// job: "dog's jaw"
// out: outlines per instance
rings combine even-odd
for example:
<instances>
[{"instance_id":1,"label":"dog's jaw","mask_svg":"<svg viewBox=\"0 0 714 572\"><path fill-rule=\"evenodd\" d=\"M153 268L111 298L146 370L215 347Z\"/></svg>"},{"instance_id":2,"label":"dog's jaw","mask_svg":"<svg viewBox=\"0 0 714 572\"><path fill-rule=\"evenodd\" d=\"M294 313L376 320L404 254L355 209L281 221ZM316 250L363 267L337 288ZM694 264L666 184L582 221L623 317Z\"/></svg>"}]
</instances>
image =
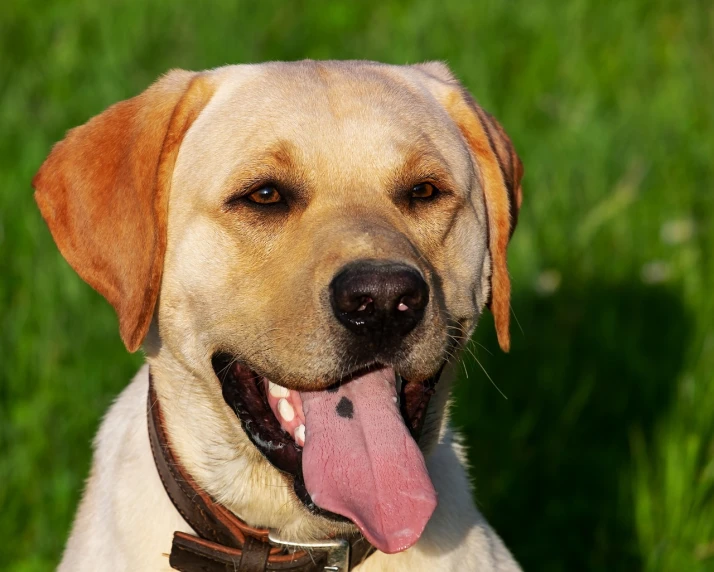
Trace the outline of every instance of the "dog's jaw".
<instances>
[{"instance_id":1,"label":"dog's jaw","mask_svg":"<svg viewBox=\"0 0 714 572\"><path fill-rule=\"evenodd\" d=\"M161 402L168 435L178 458L200 486L215 499L250 524L277 529L283 537L298 540L321 538L335 534L347 534L355 531L355 526L349 522L339 522L310 512L294 493L290 479L270 464L249 439L242 427L239 419L222 398L219 383L212 368L202 369L187 366L196 361L173 355L165 345L156 344L157 336L150 336L146 348L157 394ZM421 440L426 456L446 429L446 419L443 414L450 384L448 378L439 384L428 411Z\"/></svg>"}]
</instances>

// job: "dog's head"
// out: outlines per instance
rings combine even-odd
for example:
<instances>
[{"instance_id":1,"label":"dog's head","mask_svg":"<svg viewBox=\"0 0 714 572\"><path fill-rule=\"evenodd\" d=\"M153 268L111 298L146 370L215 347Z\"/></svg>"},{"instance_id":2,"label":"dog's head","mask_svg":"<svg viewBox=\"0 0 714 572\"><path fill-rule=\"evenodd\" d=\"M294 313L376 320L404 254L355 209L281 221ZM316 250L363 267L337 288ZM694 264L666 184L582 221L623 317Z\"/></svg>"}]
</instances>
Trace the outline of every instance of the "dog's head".
<instances>
[{"instance_id":1,"label":"dog's head","mask_svg":"<svg viewBox=\"0 0 714 572\"><path fill-rule=\"evenodd\" d=\"M272 464L291 475L297 494L309 507L343 515L356 523L377 547L390 553L414 544L433 510L435 498L418 445L429 399L444 364L468 339L484 306L491 305L501 348L509 348L510 285L506 264L506 249L521 201L521 164L501 126L473 101L444 65L434 63L403 67L363 62L301 62L227 67L204 73L171 72L139 96L116 105L70 133L54 149L34 180L37 202L63 255L84 279L108 299L118 313L121 336L129 350L137 350L153 323L149 354L162 354L209 383L208 394L222 396L239 416L245 434Z\"/></svg>"}]
</instances>

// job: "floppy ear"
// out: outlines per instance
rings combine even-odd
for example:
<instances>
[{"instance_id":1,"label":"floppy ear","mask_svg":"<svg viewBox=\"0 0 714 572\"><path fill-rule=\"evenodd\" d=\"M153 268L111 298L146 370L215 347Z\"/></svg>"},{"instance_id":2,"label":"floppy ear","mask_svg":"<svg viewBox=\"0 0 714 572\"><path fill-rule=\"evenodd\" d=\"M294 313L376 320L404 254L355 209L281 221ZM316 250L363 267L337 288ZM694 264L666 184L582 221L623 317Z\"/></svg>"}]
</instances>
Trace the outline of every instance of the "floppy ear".
<instances>
[{"instance_id":1,"label":"floppy ear","mask_svg":"<svg viewBox=\"0 0 714 572\"><path fill-rule=\"evenodd\" d=\"M478 105L467 91L453 76L447 66L438 61L415 66L440 84L432 91L457 125L469 146L482 182L488 219L489 245L491 260L491 275L490 308L493 314L499 344L506 353L510 348L510 280L508 272L506 250L510 238L514 232L522 199L521 181L523 174L523 166L509 138L498 122Z\"/></svg>"},{"instance_id":2,"label":"floppy ear","mask_svg":"<svg viewBox=\"0 0 714 572\"><path fill-rule=\"evenodd\" d=\"M34 178L35 199L61 253L82 278L110 302L118 315L121 338L129 351L138 349L149 327L159 291L166 245L166 227L169 192L174 163L184 134L209 100L214 89L207 76L174 69L140 95L114 105L82 126L70 130L64 140L56 144Z\"/></svg>"}]
</instances>

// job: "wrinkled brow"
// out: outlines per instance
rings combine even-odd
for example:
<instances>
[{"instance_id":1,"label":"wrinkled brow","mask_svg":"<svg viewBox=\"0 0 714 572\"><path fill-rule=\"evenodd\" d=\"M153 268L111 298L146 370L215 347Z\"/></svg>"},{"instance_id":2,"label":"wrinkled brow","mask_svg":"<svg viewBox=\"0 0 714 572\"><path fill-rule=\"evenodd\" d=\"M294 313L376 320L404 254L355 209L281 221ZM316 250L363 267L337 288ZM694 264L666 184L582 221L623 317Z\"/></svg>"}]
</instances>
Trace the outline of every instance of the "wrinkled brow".
<instances>
[{"instance_id":1,"label":"wrinkled brow","mask_svg":"<svg viewBox=\"0 0 714 572\"><path fill-rule=\"evenodd\" d=\"M260 183L274 183L288 186L296 190L301 190L305 183L304 170L296 158L293 145L285 140L279 140L255 156L237 165L230 179L230 184L235 190L246 189Z\"/></svg>"},{"instance_id":2,"label":"wrinkled brow","mask_svg":"<svg viewBox=\"0 0 714 572\"><path fill-rule=\"evenodd\" d=\"M401 164L392 174L390 185L396 190L406 189L422 182L430 182L443 190L457 191L458 187L448 167L448 163L439 151L430 146L419 144L408 151Z\"/></svg>"}]
</instances>

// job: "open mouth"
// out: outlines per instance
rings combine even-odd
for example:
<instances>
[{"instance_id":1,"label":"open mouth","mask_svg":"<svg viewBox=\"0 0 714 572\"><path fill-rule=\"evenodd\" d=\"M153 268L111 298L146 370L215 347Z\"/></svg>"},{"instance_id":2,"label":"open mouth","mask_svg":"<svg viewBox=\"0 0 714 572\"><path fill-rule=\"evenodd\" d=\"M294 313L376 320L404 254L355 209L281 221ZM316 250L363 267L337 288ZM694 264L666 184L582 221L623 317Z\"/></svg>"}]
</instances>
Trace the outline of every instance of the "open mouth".
<instances>
[{"instance_id":1,"label":"open mouth","mask_svg":"<svg viewBox=\"0 0 714 572\"><path fill-rule=\"evenodd\" d=\"M224 399L235 412L252 442L271 464L291 477L296 495L310 511L338 520L349 520L356 524L371 543L382 552L393 553L406 549L417 541L436 505L436 494L430 481L418 443L430 398L438 381L441 371L426 380L414 381L403 379L390 367L375 366L354 372L322 391L300 392L277 385L227 354L218 352L213 358L214 371L221 382Z\"/></svg>"}]
</instances>

